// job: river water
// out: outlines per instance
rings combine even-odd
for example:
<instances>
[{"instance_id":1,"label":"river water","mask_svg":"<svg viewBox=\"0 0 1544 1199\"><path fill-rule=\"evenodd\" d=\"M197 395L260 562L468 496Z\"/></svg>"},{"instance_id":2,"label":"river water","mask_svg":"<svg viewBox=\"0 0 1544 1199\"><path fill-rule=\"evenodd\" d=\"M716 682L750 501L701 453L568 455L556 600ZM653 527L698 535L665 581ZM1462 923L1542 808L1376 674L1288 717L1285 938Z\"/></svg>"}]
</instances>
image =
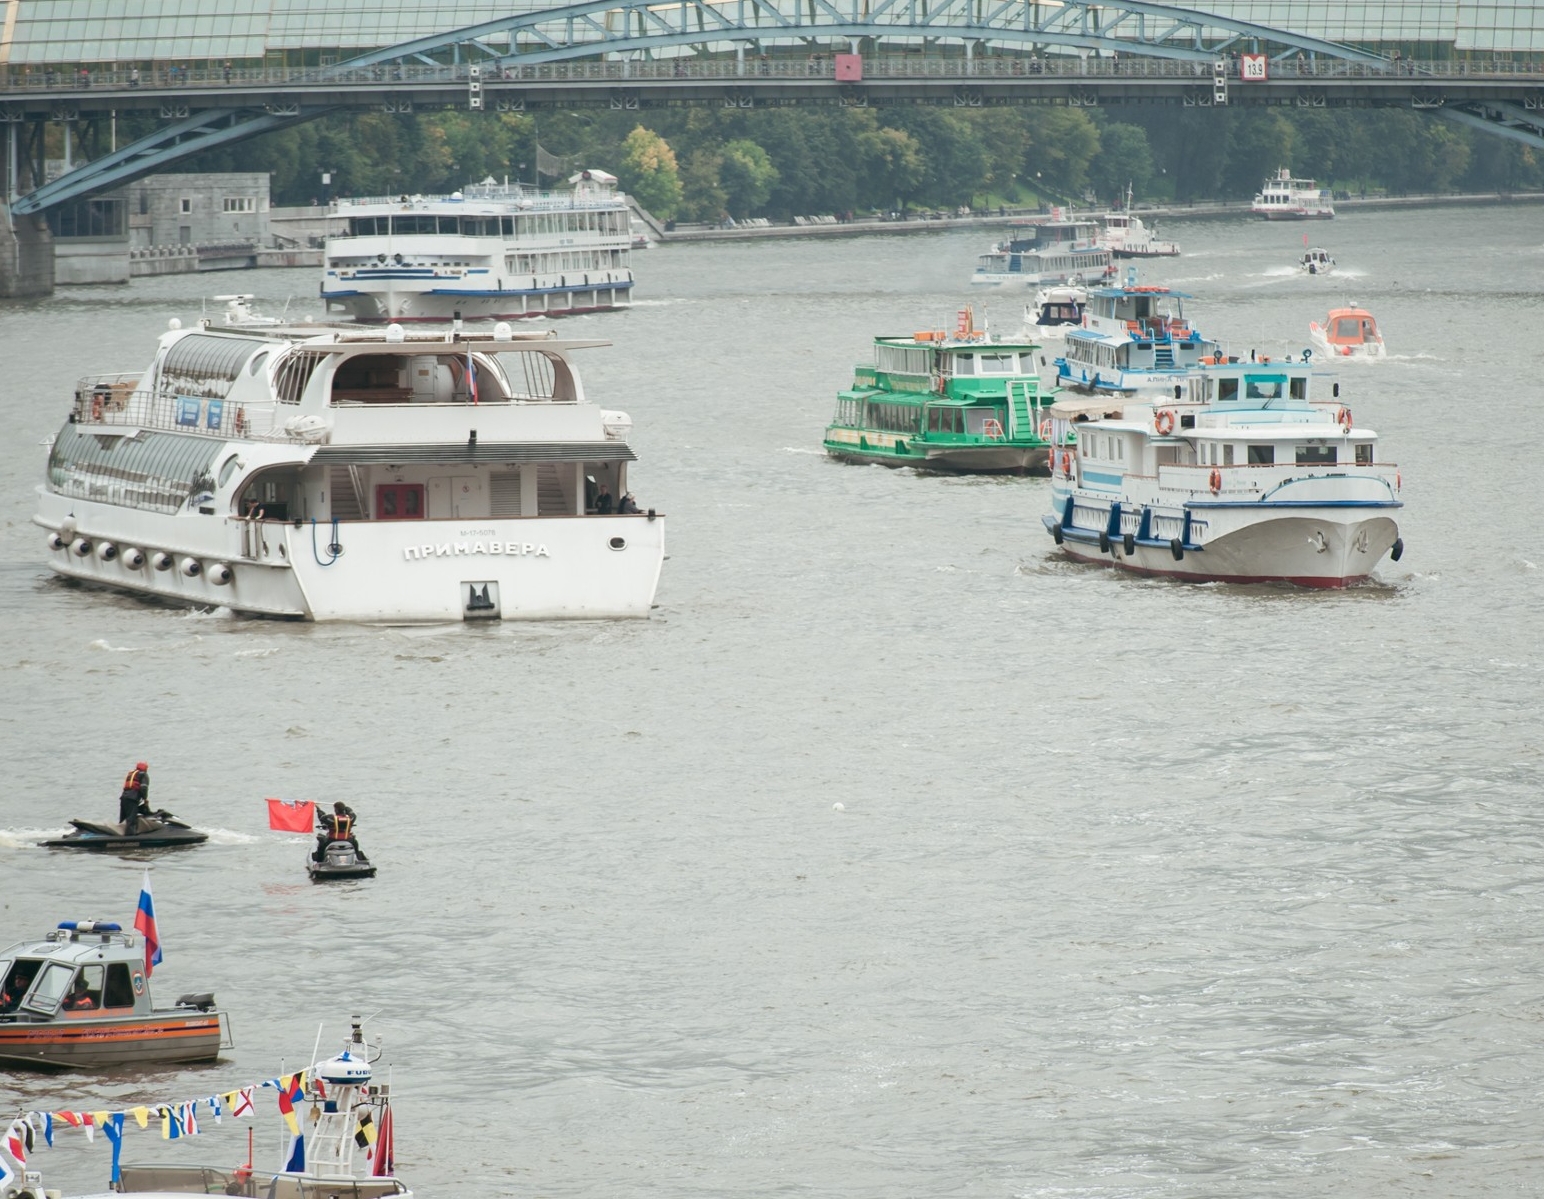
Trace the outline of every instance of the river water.
<instances>
[{"instance_id":1,"label":"river water","mask_svg":"<svg viewBox=\"0 0 1544 1199\"><path fill-rule=\"evenodd\" d=\"M48 1077L0 1072L0 1108L95 1108L187 1100L299 1067L364 1013L393 1066L399 1172L425 1196L939 1196L1088 1197L1538 1194L1544 1039L1544 853L1540 501L1544 432L1544 238L1536 207L1360 213L1308 229L1341 263L1331 278L1298 277L1303 228L1236 219L1164 225L1187 252L1144 273L1195 293L1198 323L1235 352L1302 350L1308 322L1349 297L1379 316L1393 357L1343 371L1343 396L1403 470L1405 558L1343 594L1146 581L1061 559L1041 526L1047 480L942 478L828 462L818 448L835 396L874 336L951 323L991 232L669 246L638 256L638 306L563 327L616 342L581 358L591 395L635 418L633 490L669 517L669 550L654 618L645 622L395 628L283 624L177 610L52 582L31 493L77 374L143 367L157 331L216 291L254 289L264 311L314 309L314 271L162 278L0 307L5 437L0 495L0 651L9 693L0 734L11 778L0 800L0 905L6 942L72 917L131 918L144 861L64 856L32 845L74 815L111 818L122 772L147 757L155 802L214 832L206 847L149 858L166 959L153 980L161 999L212 989L231 1014L237 1046L215 1067ZM266 831L263 797L349 799L380 877L363 886L315 889L301 870L308 839ZM245 1135L228 1120L210 1135L175 1144L131 1129L125 1158L238 1163ZM36 1155L53 1185L76 1191L106 1181L108 1148L75 1135ZM257 1124L259 1162L277 1157L280 1120L268 1091ZM995 295L986 310L995 328L1017 328L1024 297Z\"/></svg>"}]
</instances>

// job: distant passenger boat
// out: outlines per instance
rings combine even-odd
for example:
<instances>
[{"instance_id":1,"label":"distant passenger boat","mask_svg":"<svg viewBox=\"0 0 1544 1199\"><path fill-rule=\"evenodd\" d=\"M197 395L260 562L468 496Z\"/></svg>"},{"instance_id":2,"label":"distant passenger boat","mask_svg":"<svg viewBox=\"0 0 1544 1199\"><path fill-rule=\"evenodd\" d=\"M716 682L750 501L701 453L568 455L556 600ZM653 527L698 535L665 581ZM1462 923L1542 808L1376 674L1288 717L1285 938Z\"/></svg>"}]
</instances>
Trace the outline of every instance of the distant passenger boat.
<instances>
[{"instance_id":1,"label":"distant passenger boat","mask_svg":"<svg viewBox=\"0 0 1544 1199\"><path fill-rule=\"evenodd\" d=\"M1039 288L1050 285L1092 285L1115 273L1111 251L1098 242L1098 227L1093 221L1053 221L1044 223L1026 223L1016 226L1007 241L1000 243L991 251L980 256L971 280L973 286Z\"/></svg>"},{"instance_id":2,"label":"distant passenger boat","mask_svg":"<svg viewBox=\"0 0 1544 1199\"><path fill-rule=\"evenodd\" d=\"M964 309L954 332L924 330L907 337L876 337L873 363L857 366L853 386L839 393L836 414L825 433L824 446L829 455L845 461L900 466L950 473L1047 473L1050 426L1047 416L1052 396L1043 392L1034 362L1036 345L1024 340L997 341L975 326L971 308Z\"/></svg>"},{"instance_id":3,"label":"distant passenger boat","mask_svg":"<svg viewBox=\"0 0 1544 1199\"><path fill-rule=\"evenodd\" d=\"M1334 211L1330 191L1316 187L1315 180L1293 178L1288 168L1281 168L1275 176L1266 180L1261 192L1255 195L1250 211L1269 220L1333 219Z\"/></svg>"},{"instance_id":4,"label":"distant passenger boat","mask_svg":"<svg viewBox=\"0 0 1544 1199\"><path fill-rule=\"evenodd\" d=\"M363 322L472 320L551 316L608 310L629 305L633 281L629 255L636 242L626 201L615 192L616 177L597 169L574 174L570 190L543 192L520 185L499 185L489 180L451 195L339 200L334 213L348 220L347 232L327 238L321 296L329 310Z\"/></svg>"}]
</instances>

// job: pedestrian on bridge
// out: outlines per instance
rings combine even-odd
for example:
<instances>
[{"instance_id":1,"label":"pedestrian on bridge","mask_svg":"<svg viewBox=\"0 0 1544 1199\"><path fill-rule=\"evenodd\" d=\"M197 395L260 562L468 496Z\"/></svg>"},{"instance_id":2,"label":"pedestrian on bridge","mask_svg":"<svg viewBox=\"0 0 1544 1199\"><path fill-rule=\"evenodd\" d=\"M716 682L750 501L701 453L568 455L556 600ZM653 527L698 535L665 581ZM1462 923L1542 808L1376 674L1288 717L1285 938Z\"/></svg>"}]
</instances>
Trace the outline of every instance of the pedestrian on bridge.
<instances>
[{"instance_id":1,"label":"pedestrian on bridge","mask_svg":"<svg viewBox=\"0 0 1544 1199\"><path fill-rule=\"evenodd\" d=\"M229 84L232 79L232 63L227 59L224 65L223 73L224 83Z\"/></svg>"}]
</instances>

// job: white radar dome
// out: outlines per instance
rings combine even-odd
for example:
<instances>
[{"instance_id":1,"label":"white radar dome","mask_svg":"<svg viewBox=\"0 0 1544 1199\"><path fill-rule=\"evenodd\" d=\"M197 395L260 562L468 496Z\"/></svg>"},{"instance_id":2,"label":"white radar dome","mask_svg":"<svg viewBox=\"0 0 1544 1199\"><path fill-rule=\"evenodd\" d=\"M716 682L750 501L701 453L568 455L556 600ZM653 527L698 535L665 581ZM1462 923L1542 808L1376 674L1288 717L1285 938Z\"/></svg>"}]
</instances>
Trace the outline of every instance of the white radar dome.
<instances>
[{"instance_id":1,"label":"white radar dome","mask_svg":"<svg viewBox=\"0 0 1544 1199\"><path fill-rule=\"evenodd\" d=\"M315 1069L316 1076L327 1084L360 1086L369 1082L371 1078L371 1071L368 1063L361 1057L356 1057L345 1051L340 1055L317 1065Z\"/></svg>"}]
</instances>

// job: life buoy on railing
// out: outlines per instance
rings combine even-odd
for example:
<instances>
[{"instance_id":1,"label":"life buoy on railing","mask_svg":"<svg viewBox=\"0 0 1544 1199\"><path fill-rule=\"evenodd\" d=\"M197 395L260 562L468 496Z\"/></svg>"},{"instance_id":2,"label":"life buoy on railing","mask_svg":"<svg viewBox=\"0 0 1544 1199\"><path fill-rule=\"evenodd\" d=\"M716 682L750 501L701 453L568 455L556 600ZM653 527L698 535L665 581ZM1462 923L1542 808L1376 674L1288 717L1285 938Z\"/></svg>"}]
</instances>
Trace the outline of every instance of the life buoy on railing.
<instances>
[{"instance_id":1,"label":"life buoy on railing","mask_svg":"<svg viewBox=\"0 0 1544 1199\"><path fill-rule=\"evenodd\" d=\"M1344 433L1349 434L1353 426L1353 421L1352 414L1349 408L1343 406L1338 409L1336 416L1337 422Z\"/></svg>"},{"instance_id":2,"label":"life buoy on railing","mask_svg":"<svg viewBox=\"0 0 1544 1199\"><path fill-rule=\"evenodd\" d=\"M1173 432L1175 424L1175 414L1173 410L1165 408L1157 411L1154 421L1155 432L1160 436L1166 436Z\"/></svg>"},{"instance_id":3,"label":"life buoy on railing","mask_svg":"<svg viewBox=\"0 0 1544 1199\"><path fill-rule=\"evenodd\" d=\"M237 407L234 419L234 430L237 437L244 437L247 432L247 422L244 407Z\"/></svg>"},{"instance_id":4,"label":"life buoy on railing","mask_svg":"<svg viewBox=\"0 0 1544 1199\"><path fill-rule=\"evenodd\" d=\"M91 403L91 418L93 422L100 422L103 412L103 401L100 393L93 393Z\"/></svg>"},{"instance_id":5,"label":"life buoy on railing","mask_svg":"<svg viewBox=\"0 0 1544 1199\"><path fill-rule=\"evenodd\" d=\"M1072 474L1072 466L1070 452L1063 450L1061 457L1061 467L1063 474L1070 478Z\"/></svg>"},{"instance_id":6,"label":"life buoy on railing","mask_svg":"<svg viewBox=\"0 0 1544 1199\"><path fill-rule=\"evenodd\" d=\"M1209 487L1212 493L1216 494L1220 492L1222 484L1222 478L1220 470L1214 468L1210 473L1209 482Z\"/></svg>"},{"instance_id":7,"label":"life buoy on railing","mask_svg":"<svg viewBox=\"0 0 1544 1199\"><path fill-rule=\"evenodd\" d=\"M1051 420L1047 418L1041 421L1039 428L1039 436L1041 440L1046 441L1051 440L1052 428Z\"/></svg>"}]
</instances>

